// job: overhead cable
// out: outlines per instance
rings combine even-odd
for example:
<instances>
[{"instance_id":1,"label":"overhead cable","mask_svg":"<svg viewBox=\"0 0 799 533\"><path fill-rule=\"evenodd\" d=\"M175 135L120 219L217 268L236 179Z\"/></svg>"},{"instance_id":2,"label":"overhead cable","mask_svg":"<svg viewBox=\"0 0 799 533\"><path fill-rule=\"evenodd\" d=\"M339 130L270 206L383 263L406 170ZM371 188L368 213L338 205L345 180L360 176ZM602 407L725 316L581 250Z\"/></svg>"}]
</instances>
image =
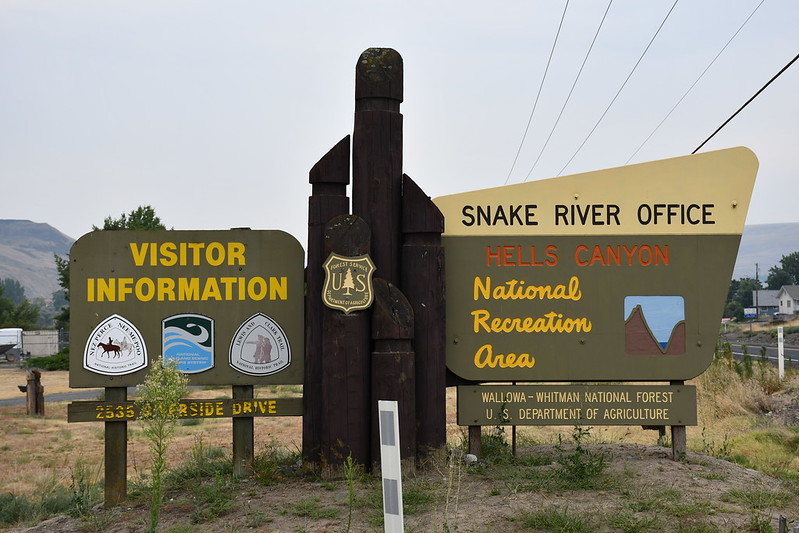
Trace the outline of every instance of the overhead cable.
<instances>
[{"instance_id":1,"label":"overhead cable","mask_svg":"<svg viewBox=\"0 0 799 533\"><path fill-rule=\"evenodd\" d=\"M652 131L630 157L626 160L625 165L629 163L658 130L693 89L734 39L766 0L762 0L754 9L735 32L693 83L677 102L674 105L668 113Z\"/></svg>"},{"instance_id":2,"label":"overhead cable","mask_svg":"<svg viewBox=\"0 0 799 533\"><path fill-rule=\"evenodd\" d=\"M564 8L558 28L549 56L543 76L525 129L520 144L505 182L506 185L515 167L527 135L545 81L554 52L558 40L569 3L569 0L567 0L565 4Z\"/></svg>"},{"instance_id":3,"label":"overhead cable","mask_svg":"<svg viewBox=\"0 0 799 533\"><path fill-rule=\"evenodd\" d=\"M759 90L750 98L732 115L703 142L691 153L694 154L704 146L709 141L738 114L784 72L799 58L799 54L798 54L776 74Z\"/></svg>"},{"instance_id":4,"label":"overhead cable","mask_svg":"<svg viewBox=\"0 0 799 533\"><path fill-rule=\"evenodd\" d=\"M614 0L610 0L601 20L575 79L551 130L535 161L525 177L523 181L527 181L535 168L548 144L557 126L570 99L583 70L605 21L606 17Z\"/></svg>"},{"instance_id":5,"label":"overhead cable","mask_svg":"<svg viewBox=\"0 0 799 533\"><path fill-rule=\"evenodd\" d=\"M611 101L589 133L572 156L563 167L558 174L559 177L585 145L606 115L634 73L651 46L657 36L663 27L676 6L679 0L675 0L674 4L671 7L655 33L623 83Z\"/></svg>"}]
</instances>

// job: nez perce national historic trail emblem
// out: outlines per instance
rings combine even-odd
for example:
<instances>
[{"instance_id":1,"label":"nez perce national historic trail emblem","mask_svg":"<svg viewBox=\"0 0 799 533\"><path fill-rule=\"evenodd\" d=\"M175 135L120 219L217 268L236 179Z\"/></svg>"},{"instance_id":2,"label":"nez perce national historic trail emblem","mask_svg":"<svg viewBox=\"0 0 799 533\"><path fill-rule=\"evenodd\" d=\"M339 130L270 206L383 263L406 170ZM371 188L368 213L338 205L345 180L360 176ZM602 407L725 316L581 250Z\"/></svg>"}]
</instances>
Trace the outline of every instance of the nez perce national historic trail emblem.
<instances>
[{"instance_id":1,"label":"nez perce national historic trail emblem","mask_svg":"<svg viewBox=\"0 0 799 533\"><path fill-rule=\"evenodd\" d=\"M330 308L343 310L346 315L355 310L367 309L373 302L373 290L372 277L376 268L371 259L368 255L352 257L347 257L331 254L323 265L326 275L322 296L323 302Z\"/></svg>"}]
</instances>

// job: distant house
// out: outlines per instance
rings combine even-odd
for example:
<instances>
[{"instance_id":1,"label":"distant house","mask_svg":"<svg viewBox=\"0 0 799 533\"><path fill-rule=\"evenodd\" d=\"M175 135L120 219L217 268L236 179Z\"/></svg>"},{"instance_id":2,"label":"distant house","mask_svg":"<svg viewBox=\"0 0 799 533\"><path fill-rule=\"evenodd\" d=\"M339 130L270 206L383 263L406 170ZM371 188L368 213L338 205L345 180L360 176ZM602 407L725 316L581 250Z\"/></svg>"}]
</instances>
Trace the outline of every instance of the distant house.
<instances>
[{"instance_id":1,"label":"distant house","mask_svg":"<svg viewBox=\"0 0 799 533\"><path fill-rule=\"evenodd\" d=\"M779 312L780 314L793 315L799 313L797 307L799 304L799 285L784 285L778 292L778 298Z\"/></svg>"},{"instance_id":2,"label":"distant house","mask_svg":"<svg viewBox=\"0 0 799 533\"><path fill-rule=\"evenodd\" d=\"M758 310L758 316L763 315L772 315L779 312L779 290L757 290L752 292L752 300L753 304Z\"/></svg>"}]
</instances>

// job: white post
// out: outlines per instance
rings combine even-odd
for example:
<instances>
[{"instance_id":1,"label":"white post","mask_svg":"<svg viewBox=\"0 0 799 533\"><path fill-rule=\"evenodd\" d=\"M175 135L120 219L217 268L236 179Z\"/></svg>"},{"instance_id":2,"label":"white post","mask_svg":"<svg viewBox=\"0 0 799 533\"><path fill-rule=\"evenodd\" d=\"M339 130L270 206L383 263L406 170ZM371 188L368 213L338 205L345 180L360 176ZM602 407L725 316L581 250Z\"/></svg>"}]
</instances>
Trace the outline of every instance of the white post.
<instances>
[{"instance_id":1,"label":"white post","mask_svg":"<svg viewBox=\"0 0 799 533\"><path fill-rule=\"evenodd\" d=\"M401 472L400 444L399 437L398 406L396 401L379 400L378 403L381 452L381 465L383 489L384 531L388 533L402 533L404 529Z\"/></svg>"},{"instance_id":2,"label":"white post","mask_svg":"<svg viewBox=\"0 0 799 533\"><path fill-rule=\"evenodd\" d=\"M784 348L783 327L780 325L777 329L778 333L778 366L779 378L782 379L784 378Z\"/></svg>"}]
</instances>

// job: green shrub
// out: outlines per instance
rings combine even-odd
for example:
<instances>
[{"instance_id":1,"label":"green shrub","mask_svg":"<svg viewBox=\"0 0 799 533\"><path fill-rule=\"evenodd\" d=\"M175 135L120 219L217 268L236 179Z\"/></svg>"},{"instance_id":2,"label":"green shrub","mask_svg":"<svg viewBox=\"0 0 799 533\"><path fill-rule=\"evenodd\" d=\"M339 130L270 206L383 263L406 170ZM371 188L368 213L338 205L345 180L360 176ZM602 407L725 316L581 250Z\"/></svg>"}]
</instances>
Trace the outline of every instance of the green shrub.
<instances>
[{"instance_id":1,"label":"green shrub","mask_svg":"<svg viewBox=\"0 0 799 533\"><path fill-rule=\"evenodd\" d=\"M49 371L64 370L69 370L69 347L67 347L63 350L50 356L44 357L34 357L23 361L21 365L24 368L38 368Z\"/></svg>"},{"instance_id":2,"label":"green shrub","mask_svg":"<svg viewBox=\"0 0 799 533\"><path fill-rule=\"evenodd\" d=\"M586 428L575 426L572 433L572 439L576 445L569 454L560 442L556 448L560 454L556 461L561 465L562 474L582 488L591 488L602 475L609 465L605 454L592 451L584 447L584 440L589 437L591 428Z\"/></svg>"}]
</instances>

